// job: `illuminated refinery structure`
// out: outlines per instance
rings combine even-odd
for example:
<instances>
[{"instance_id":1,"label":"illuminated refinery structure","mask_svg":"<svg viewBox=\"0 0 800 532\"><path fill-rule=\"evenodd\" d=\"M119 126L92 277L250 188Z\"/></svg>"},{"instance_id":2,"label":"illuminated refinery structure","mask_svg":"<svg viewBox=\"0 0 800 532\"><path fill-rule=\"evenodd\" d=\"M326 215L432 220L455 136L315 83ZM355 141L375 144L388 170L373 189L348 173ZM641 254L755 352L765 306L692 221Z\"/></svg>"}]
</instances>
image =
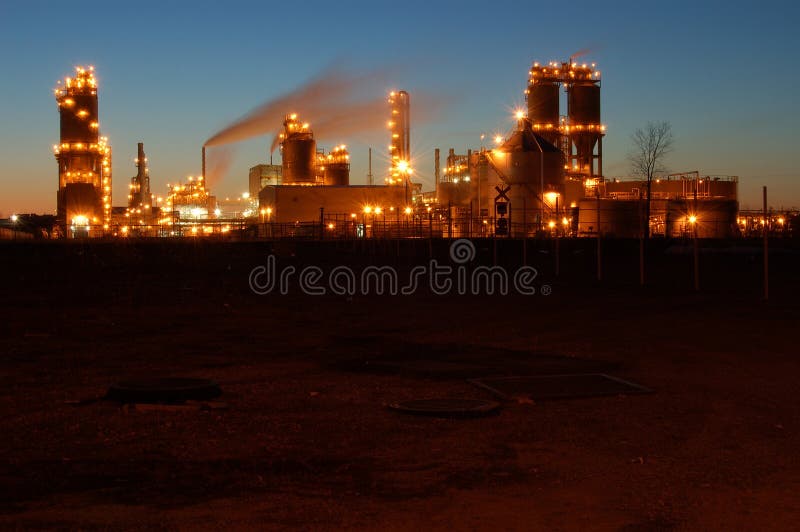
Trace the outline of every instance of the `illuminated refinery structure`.
<instances>
[{"instance_id":1,"label":"illuminated refinery structure","mask_svg":"<svg viewBox=\"0 0 800 532\"><path fill-rule=\"evenodd\" d=\"M299 122L297 113L292 113L285 118L282 132L279 136L282 161L280 176L280 180L283 185L312 185L345 186L349 185L350 163L349 152L344 144L338 145L326 154L324 150L318 150L314 136L309 124Z\"/></svg>"},{"instance_id":2,"label":"illuminated refinery structure","mask_svg":"<svg viewBox=\"0 0 800 532\"><path fill-rule=\"evenodd\" d=\"M250 174L251 196L257 186L258 212L263 222L278 223L295 223L319 220L321 216L337 216L350 219L362 212L365 206L384 206L388 209L404 209L407 205L402 187L350 185L350 153L344 144L337 145L328 152L318 149L311 125L301 121L295 112L285 117L279 138L282 163L279 170L273 165L258 165L251 168Z\"/></svg>"},{"instance_id":3,"label":"illuminated refinery structure","mask_svg":"<svg viewBox=\"0 0 800 532\"><path fill-rule=\"evenodd\" d=\"M473 235L477 221L478 233L516 237L554 233L577 236L608 235L637 238L642 232L642 201L646 198L647 182L641 179L608 180L603 176L602 143L607 128L601 123L600 102L600 72L595 65L570 62L533 63L526 88L527 109L515 111L516 126L510 134L494 136L494 149L467 150L466 155L458 155L451 148L443 168L439 164L439 150L435 150L436 202L441 210L447 208L447 218L461 220ZM737 234L738 178L729 176L700 176L699 171L660 177L652 182L650 234L669 236L684 235L696 225L698 235L706 237L725 237ZM565 117L560 114L561 87L566 91L567 111Z\"/></svg>"},{"instance_id":4,"label":"illuminated refinery structure","mask_svg":"<svg viewBox=\"0 0 800 532\"><path fill-rule=\"evenodd\" d=\"M137 157L134 162L137 168L137 175L131 178L131 182L129 186L128 205L129 211L147 211L151 209L153 205L153 198L150 188L150 182L148 162L144 150L144 143L138 143L137 148Z\"/></svg>"},{"instance_id":5,"label":"illuminated refinery structure","mask_svg":"<svg viewBox=\"0 0 800 532\"><path fill-rule=\"evenodd\" d=\"M99 134L97 85L93 67L85 68L78 66L74 76L58 82L55 93L60 116L60 144L53 146L59 169L59 186L57 196L57 222L63 233L69 237L82 236L101 236L109 229L111 221L112 174L111 169L111 149L106 138Z\"/></svg>"},{"instance_id":6,"label":"illuminated refinery structure","mask_svg":"<svg viewBox=\"0 0 800 532\"><path fill-rule=\"evenodd\" d=\"M323 184L329 186L349 186L350 164L350 157L346 146L343 144L334 148L327 154L319 153L317 157L317 171L321 175Z\"/></svg>"},{"instance_id":7,"label":"illuminated refinery structure","mask_svg":"<svg viewBox=\"0 0 800 532\"><path fill-rule=\"evenodd\" d=\"M390 119L387 123L391 133L391 141L389 147L391 164L390 173L385 182L390 185L404 185L408 188L410 177L413 171L411 167L410 138L410 96L405 90L390 92L388 100L390 107Z\"/></svg>"},{"instance_id":8,"label":"illuminated refinery structure","mask_svg":"<svg viewBox=\"0 0 800 532\"><path fill-rule=\"evenodd\" d=\"M310 185L318 183L316 168L316 142L308 123L299 123L297 114L293 113L285 118L283 125L283 131L280 135L281 142L280 146L282 157L282 182L287 185L302 184Z\"/></svg>"},{"instance_id":9,"label":"illuminated refinery structure","mask_svg":"<svg viewBox=\"0 0 800 532\"><path fill-rule=\"evenodd\" d=\"M515 125L508 133L496 135L478 148L459 155L451 147L442 165L439 148L435 150L435 192L422 193L419 183L411 183L410 122L410 95L403 89L388 94L389 169L383 185L373 185L370 147L369 185L350 185L350 153L343 143L327 151L319 149L311 125L294 113L286 114L279 137L281 164L259 164L250 168L247 193L218 201L206 186L206 149L202 148L202 174L170 187L165 198L152 197L148 162L142 142L138 144L135 176L131 179L127 207L111 207L111 147L99 133L97 84L92 67L77 67L75 76L66 78L55 90L60 116L61 142L53 147L59 168L57 222L64 236L171 236L215 234L249 227L253 233L276 236L275 228L283 225L287 236L303 234L292 229L306 224L353 236L375 235L376 224L381 224L379 234L410 234L396 231L387 233L387 223L419 229L427 219L427 234L521 237L554 234L578 236L606 235L637 237L649 223L650 234L668 236L695 234L702 237L728 237L742 232L738 218L738 178L727 176L704 176L697 172L658 176L650 185L643 179L607 179L603 174L603 139L607 130L601 122L601 78L595 64L578 64L572 61L532 65L525 90L527 106L514 112ZM647 222L642 216L643 200L649 200L651 217ZM566 100L566 115L561 114L561 99Z\"/></svg>"},{"instance_id":10,"label":"illuminated refinery structure","mask_svg":"<svg viewBox=\"0 0 800 532\"><path fill-rule=\"evenodd\" d=\"M436 197L438 204L451 210L449 216L477 218L488 226L488 220L502 220L498 235L517 237L534 232L549 218L557 218L564 208L563 200L565 188L564 155L561 150L533 129L530 121L521 113L517 113L517 127L506 137L499 136L493 140L497 146L493 149L482 148L476 151L468 151L466 155L457 155L452 148L437 183ZM495 231L491 228L485 227L487 234ZM499 195L498 190L505 191Z\"/></svg>"},{"instance_id":11,"label":"illuminated refinery structure","mask_svg":"<svg viewBox=\"0 0 800 532\"><path fill-rule=\"evenodd\" d=\"M183 220L188 221L195 221L208 218L214 211L216 207L216 198L212 196L206 187L203 175L195 177L190 175L186 182L168 186L169 191L161 208L162 213L166 214L166 218L162 219L162 223L168 223L172 221L178 223Z\"/></svg>"},{"instance_id":12,"label":"illuminated refinery structure","mask_svg":"<svg viewBox=\"0 0 800 532\"><path fill-rule=\"evenodd\" d=\"M588 64L580 64L571 61L559 63L552 62L545 66L535 62L529 72L528 88L525 92L527 101L527 116L533 130L554 145L560 147L565 156L565 169L569 175L592 176L602 176L602 139L605 134L605 126L601 124L600 107L601 74L594 63ZM567 117L560 116L560 89L562 85L567 93Z\"/></svg>"}]
</instances>

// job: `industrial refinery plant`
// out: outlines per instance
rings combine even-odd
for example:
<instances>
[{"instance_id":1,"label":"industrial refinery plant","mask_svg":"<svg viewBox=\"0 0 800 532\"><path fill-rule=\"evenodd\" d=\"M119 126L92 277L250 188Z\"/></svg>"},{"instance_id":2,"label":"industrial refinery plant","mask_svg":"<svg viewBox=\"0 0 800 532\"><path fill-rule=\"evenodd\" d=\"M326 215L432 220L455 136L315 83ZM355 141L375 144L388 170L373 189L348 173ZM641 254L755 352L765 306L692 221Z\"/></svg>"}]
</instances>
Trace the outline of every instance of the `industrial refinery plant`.
<instances>
[{"instance_id":1,"label":"industrial refinery plant","mask_svg":"<svg viewBox=\"0 0 800 532\"><path fill-rule=\"evenodd\" d=\"M444 168L440 167L440 149L435 152L436 204L445 208L449 234L522 237L541 235L638 237L642 231L642 204L646 197L647 183L636 179L606 179L603 175L603 138L607 131L601 120L601 74L594 64L579 64L571 60L567 62L534 63L530 70L526 90L527 110L516 111L517 126L509 135L494 137L495 149L480 148L460 155L450 148ZM664 176L652 183L650 235L683 236L697 228L702 237L727 237L737 233L737 178L725 176L702 177L698 171ZM562 89L566 94L566 114L562 115L560 106Z\"/></svg>"},{"instance_id":2,"label":"industrial refinery plant","mask_svg":"<svg viewBox=\"0 0 800 532\"><path fill-rule=\"evenodd\" d=\"M144 143L137 144L136 173L130 180L127 207L111 207L111 147L99 131L97 84L93 67L78 67L74 76L62 80L55 92L60 118L61 142L54 147L59 171L57 214L59 234L68 237L159 237L229 235L272 237L454 237L461 236L523 238L538 236L641 236L648 183L641 179L606 178L603 174L603 141L607 130L601 119L601 74L596 65L570 61L531 65L524 90L528 108L515 111L515 128L483 145L458 153L451 147L443 161L438 147L434 154L434 191L422 191L422 183L415 183L411 157L411 98L406 90L390 91L385 103L389 165L379 184L374 184L371 147L367 184L351 184L351 153L343 142L327 150L316 143L312 116L304 117L288 108L274 144L280 147L280 164L260 163L250 167L246 193L232 199L217 197L207 186L205 145L202 149L202 174L168 185L164 197L154 193ZM649 234L673 237L695 232L702 237L734 237L747 225L738 214L737 177L705 176L696 171L659 176L649 184Z\"/></svg>"}]
</instances>

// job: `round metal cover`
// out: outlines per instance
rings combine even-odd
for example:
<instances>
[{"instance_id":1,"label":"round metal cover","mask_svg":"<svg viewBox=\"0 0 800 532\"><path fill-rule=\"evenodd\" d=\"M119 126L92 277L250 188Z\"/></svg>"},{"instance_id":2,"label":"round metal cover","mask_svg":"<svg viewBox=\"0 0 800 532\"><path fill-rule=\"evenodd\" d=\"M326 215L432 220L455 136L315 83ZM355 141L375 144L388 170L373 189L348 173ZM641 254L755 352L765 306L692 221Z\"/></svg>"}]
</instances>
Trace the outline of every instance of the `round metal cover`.
<instances>
[{"instance_id":1,"label":"round metal cover","mask_svg":"<svg viewBox=\"0 0 800 532\"><path fill-rule=\"evenodd\" d=\"M109 399L129 403L173 403L191 400L205 400L212 399L222 394L221 390L215 382L207 379L193 378L167 377L169 378L148 378L127 380L112 385L105 396Z\"/></svg>"},{"instance_id":2,"label":"round metal cover","mask_svg":"<svg viewBox=\"0 0 800 532\"><path fill-rule=\"evenodd\" d=\"M498 411L501 405L497 402L474 399L450 398L443 398L441 399L422 399L399 402L388 405L392 409L411 414L432 416L439 417L477 417L490 415Z\"/></svg>"}]
</instances>

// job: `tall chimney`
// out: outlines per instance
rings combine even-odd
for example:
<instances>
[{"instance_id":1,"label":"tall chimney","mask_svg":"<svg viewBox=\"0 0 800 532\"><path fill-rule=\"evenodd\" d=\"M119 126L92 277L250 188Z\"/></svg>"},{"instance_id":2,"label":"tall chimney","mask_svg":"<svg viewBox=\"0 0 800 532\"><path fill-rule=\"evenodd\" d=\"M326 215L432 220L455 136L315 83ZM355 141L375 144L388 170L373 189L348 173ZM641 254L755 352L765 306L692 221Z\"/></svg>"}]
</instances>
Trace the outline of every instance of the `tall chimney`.
<instances>
[{"instance_id":1,"label":"tall chimney","mask_svg":"<svg viewBox=\"0 0 800 532\"><path fill-rule=\"evenodd\" d=\"M437 191L438 189L440 178L440 149L435 147L435 186Z\"/></svg>"},{"instance_id":2,"label":"tall chimney","mask_svg":"<svg viewBox=\"0 0 800 532\"><path fill-rule=\"evenodd\" d=\"M135 198L135 202L142 207L150 203L150 194L149 179L147 173L147 165L143 142L139 142L137 145L137 178L139 186L138 191L138 198Z\"/></svg>"},{"instance_id":3,"label":"tall chimney","mask_svg":"<svg viewBox=\"0 0 800 532\"><path fill-rule=\"evenodd\" d=\"M202 167L201 171L203 179L203 183L206 183L207 176L206 175L206 149L204 145L202 148Z\"/></svg>"}]
</instances>

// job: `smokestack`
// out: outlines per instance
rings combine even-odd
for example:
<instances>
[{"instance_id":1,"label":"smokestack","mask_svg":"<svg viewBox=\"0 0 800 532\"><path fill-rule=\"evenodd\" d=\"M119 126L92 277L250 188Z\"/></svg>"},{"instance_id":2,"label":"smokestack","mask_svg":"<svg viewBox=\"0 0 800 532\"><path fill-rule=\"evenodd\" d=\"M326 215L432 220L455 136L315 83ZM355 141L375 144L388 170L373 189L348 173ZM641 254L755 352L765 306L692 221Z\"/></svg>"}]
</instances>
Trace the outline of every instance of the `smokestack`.
<instances>
[{"instance_id":1,"label":"smokestack","mask_svg":"<svg viewBox=\"0 0 800 532\"><path fill-rule=\"evenodd\" d=\"M437 191L438 189L440 178L440 149L436 147L435 152L435 185Z\"/></svg>"},{"instance_id":2,"label":"smokestack","mask_svg":"<svg viewBox=\"0 0 800 532\"><path fill-rule=\"evenodd\" d=\"M206 148L204 145L202 148L202 161L201 165L202 165L201 173L203 178L204 183L206 179Z\"/></svg>"},{"instance_id":3,"label":"smokestack","mask_svg":"<svg viewBox=\"0 0 800 532\"><path fill-rule=\"evenodd\" d=\"M138 187L137 192L138 198L134 198L135 203L139 206L144 207L148 205L152 205L152 198L150 190L149 175L147 161L143 142L139 142L137 145L137 175Z\"/></svg>"}]
</instances>

